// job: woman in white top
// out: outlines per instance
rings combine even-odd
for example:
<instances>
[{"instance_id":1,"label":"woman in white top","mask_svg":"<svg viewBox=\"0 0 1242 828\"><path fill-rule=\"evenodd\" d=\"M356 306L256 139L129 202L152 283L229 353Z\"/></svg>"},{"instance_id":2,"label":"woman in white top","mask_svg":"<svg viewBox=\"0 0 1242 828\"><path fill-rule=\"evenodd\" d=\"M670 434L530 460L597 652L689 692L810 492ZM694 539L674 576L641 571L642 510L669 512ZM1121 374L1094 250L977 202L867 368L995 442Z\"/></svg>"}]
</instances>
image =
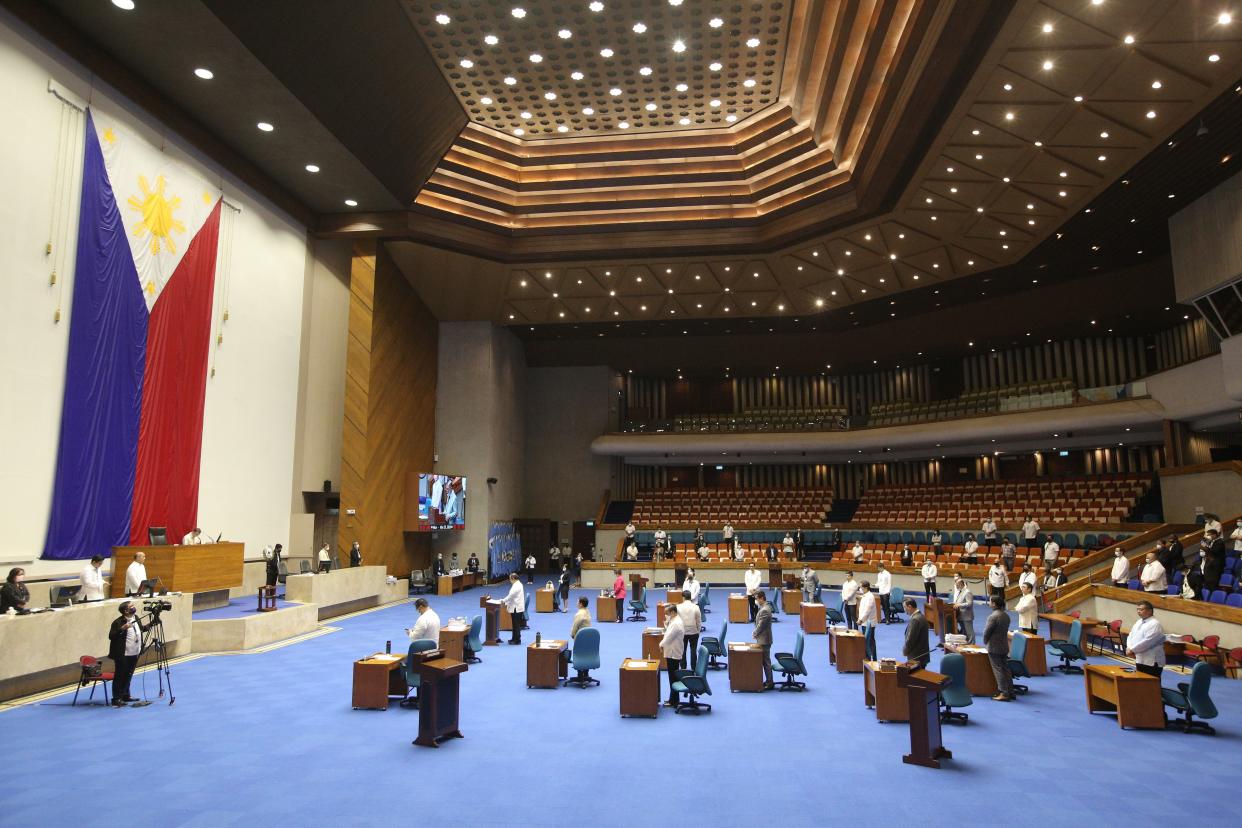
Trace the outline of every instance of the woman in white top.
<instances>
[{"instance_id":1,"label":"woman in white top","mask_svg":"<svg viewBox=\"0 0 1242 828\"><path fill-rule=\"evenodd\" d=\"M632 539L626 547L626 559L630 561L636 561L638 558L638 548L636 543Z\"/></svg>"},{"instance_id":2,"label":"woman in white top","mask_svg":"<svg viewBox=\"0 0 1242 828\"><path fill-rule=\"evenodd\" d=\"M783 539L783 553L787 559L793 559L795 552L795 543L791 533L787 532Z\"/></svg>"},{"instance_id":3,"label":"woman in white top","mask_svg":"<svg viewBox=\"0 0 1242 828\"><path fill-rule=\"evenodd\" d=\"M977 554L978 544L973 535L968 533L964 545L964 550L962 558L963 562L972 564L977 563Z\"/></svg>"},{"instance_id":4,"label":"woman in white top","mask_svg":"<svg viewBox=\"0 0 1242 828\"><path fill-rule=\"evenodd\" d=\"M1022 582L1020 586L1021 594L1015 606L1018 616L1018 623L1019 629L1033 634L1037 632L1038 618L1038 611L1037 600L1033 591L1033 584Z\"/></svg>"},{"instance_id":5,"label":"woman in white top","mask_svg":"<svg viewBox=\"0 0 1242 828\"><path fill-rule=\"evenodd\" d=\"M1110 578L1114 585L1119 588L1128 588L1130 565L1122 549L1119 548L1115 550L1115 559L1111 569Z\"/></svg>"}]
</instances>

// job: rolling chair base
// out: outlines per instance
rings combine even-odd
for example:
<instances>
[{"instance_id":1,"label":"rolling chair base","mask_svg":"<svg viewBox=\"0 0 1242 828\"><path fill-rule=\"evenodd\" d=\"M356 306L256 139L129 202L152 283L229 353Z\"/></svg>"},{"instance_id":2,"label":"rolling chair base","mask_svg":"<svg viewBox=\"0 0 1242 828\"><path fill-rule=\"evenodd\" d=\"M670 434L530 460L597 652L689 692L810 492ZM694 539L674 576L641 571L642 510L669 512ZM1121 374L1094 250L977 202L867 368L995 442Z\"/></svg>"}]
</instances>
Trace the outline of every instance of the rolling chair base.
<instances>
[{"instance_id":1,"label":"rolling chair base","mask_svg":"<svg viewBox=\"0 0 1242 828\"><path fill-rule=\"evenodd\" d=\"M956 722L964 724L968 723L969 719L969 715L965 713L954 712L945 710L941 712L940 717L941 723L951 723Z\"/></svg>"},{"instance_id":2,"label":"rolling chair base","mask_svg":"<svg viewBox=\"0 0 1242 828\"><path fill-rule=\"evenodd\" d=\"M596 686L600 685L600 680L592 677L581 670L577 676L567 678L563 681L565 686L576 686L581 689L585 689L590 686L594 685Z\"/></svg>"},{"instance_id":3,"label":"rolling chair base","mask_svg":"<svg viewBox=\"0 0 1242 828\"><path fill-rule=\"evenodd\" d=\"M727 669L727 663L721 663L716 655L709 655L709 659L707 665L708 669L720 670Z\"/></svg>"},{"instance_id":4,"label":"rolling chair base","mask_svg":"<svg viewBox=\"0 0 1242 828\"><path fill-rule=\"evenodd\" d=\"M1184 733L1201 732L1207 735L1216 735L1215 729L1204 721L1188 719L1168 719L1166 714L1165 728L1179 730Z\"/></svg>"},{"instance_id":5,"label":"rolling chair base","mask_svg":"<svg viewBox=\"0 0 1242 828\"><path fill-rule=\"evenodd\" d=\"M707 703L699 703L695 698L690 701L678 703L673 712L678 714L685 713L693 715L699 715L702 711L711 712L711 705Z\"/></svg>"},{"instance_id":6,"label":"rolling chair base","mask_svg":"<svg viewBox=\"0 0 1242 828\"><path fill-rule=\"evenodd\" d=\"M648 618L644 615L638 614L634 614L625 619L628 621L646 621Z\"/></svg>"},{"instance_id":7,"label":"rolling chair base","mask_svg":"<svg viewBox=\"0 0 1242 828\"><path fill-rule=\"evenodd\" d=\"M1083 668L1069 663L1059 665L1055 665L1049 668L1050 671L1062 671L1066 674L1083 674L1084 672Z\"/></svg>"},{"instance_id":8,"label":"rolling chair base","mask_svg":"<svg viewBox=\"0 0 1242 828\"><path fill-rule=\"evenodd\" d=\"M807 686L805 682L796 681L788 674L783 681L777 684L777 691L783 691L790 690L805 691Z\"/></svg>"}]
</instances>

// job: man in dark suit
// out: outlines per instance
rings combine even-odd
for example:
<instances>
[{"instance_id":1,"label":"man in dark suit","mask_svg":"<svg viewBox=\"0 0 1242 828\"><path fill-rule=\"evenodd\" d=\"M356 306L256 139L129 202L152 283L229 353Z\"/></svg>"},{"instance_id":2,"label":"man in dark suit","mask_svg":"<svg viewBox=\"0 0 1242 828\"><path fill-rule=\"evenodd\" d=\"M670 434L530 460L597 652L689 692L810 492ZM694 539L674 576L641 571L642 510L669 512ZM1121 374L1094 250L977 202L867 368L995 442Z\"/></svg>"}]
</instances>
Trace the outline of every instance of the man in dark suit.
<instances>
[{"instance_id":1,"label":"man in dark suit","mask_svg":"<svg viewBox=\"0 0 1242 828\"><path fill-rule=\"evenodd\" d=\"M775 685L772 665L770 658L770 652L772 644L772 633L771 629L772 617L772 606L767 602L765 592L759 589L754 595L757 608L754 626L752 635L754 642L762 647L765 679L764 689L774 689Z\"/></svg>"},{"instance_id":2,"label":"man in dark suit","mask_svg":"<svg viewBox=\"0 0 1242 828\"><path fill-rule=\"evenodd\" d=\"M930 660L929 625L925 617L918 609L917 601L912 598L904 598L903 605L908 616L903 649L903 656L909 661L916 661L919 669L926 669Z\"/></svg>"},{"instance_id":3,"label":"man in dark suit","mask_svg":"<svg viewBox=\"0 0 1242 828\"><path fill-rule=\"evenodd\" d=\"M1203 556L1203 575L1204 587L1210 593L1220 588L1220 581L1223 573L1227 553L1224 539L1220 537L1216 529L1208 529L1201 544L1201 552Z\"/></svg>"},{"instance_id":4,"label":"man in dark suit","mask_svg":"<svg viewBox=\"0 0 1242 828\"><path fill-rule=\"evenodd\" d=\"M124 600L118 608L120 616L112 622L109 632L109 656L115 664L112 705L119 706L139 700L130 695L130 684L141 652L143 627L137 616L137 612L132 602Z\"/></svg>"},{"instance_id":5,"label":"man in dark suit","mask_svg":"<svg viewBox=\"0 0 1242 828\"><path fill-rule=\"evenodd\" d=\"M1167 545L1169 557L1173 566L1165 565L1166 575L1171 580L1174 573L1184 567L1184 549L1177 535L1174 534L1169 536Z\"/></svg>"},{"instance_id":6,"label":"man in dark suit","mask_svg":"<svg viewBox=\"0 0 1242 828\"><path fill-rule=\"evenodd\" d=\"M1183 566L1183 554L1179 544L1176 549L1172 549L1173 538L1168 541L1162 540L1157 542L1155 549L1156 557L1164 568L1167 576L1171 581L1173 573Z\"/></svg>"},{"instance_id":7,"label":"man in dark suit","mask_svg":"<svg viewBox=\"0 0 1242 828\"><path fill-rule=\"evenodd\" d=\"M992 611L986 622L983 637L983 641L988 653L998 690L997 694L992 697L995 701L1013 701L1015 696L1012 683L1012 677L1008 667L1009 646L1008 633L1010 618L1005 609L1004 598L994 596L989 600Z\"/></svg>"}]
</instances>

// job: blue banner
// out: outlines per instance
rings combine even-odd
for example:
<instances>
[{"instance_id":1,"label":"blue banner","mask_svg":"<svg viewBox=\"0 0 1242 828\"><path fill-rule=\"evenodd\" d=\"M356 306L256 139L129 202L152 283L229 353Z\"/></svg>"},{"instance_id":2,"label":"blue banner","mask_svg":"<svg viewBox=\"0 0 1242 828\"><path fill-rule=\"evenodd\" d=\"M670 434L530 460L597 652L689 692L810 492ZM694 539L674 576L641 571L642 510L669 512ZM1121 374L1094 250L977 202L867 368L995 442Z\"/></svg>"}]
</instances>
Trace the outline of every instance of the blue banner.
<instances>
[{"instance_id":1,"label":"blue banner","mask_svg":"<svg viewBox=\"0 0 1242 828\"><path fill-rule=\"evenodd\" d=\"M489 564L489 575L493 579L507 575L518 570L521 551L521 542L513 522L493 521L489 529L488 542Z\"/></svg>"}]
</instances>

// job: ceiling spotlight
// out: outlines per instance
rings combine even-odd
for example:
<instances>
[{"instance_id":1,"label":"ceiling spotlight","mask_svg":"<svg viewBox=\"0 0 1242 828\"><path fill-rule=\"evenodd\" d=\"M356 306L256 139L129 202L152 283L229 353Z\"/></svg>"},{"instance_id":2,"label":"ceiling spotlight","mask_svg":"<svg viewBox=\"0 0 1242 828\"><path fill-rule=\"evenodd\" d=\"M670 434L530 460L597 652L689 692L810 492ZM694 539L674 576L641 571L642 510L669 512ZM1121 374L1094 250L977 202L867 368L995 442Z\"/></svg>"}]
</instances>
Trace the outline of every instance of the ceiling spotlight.
<instances>
[{"instance_id":1,"label":"ceiling spotlight","mask_svg":"<svg viewBox=\"0 0 1242 828\"><path fill-rule=\"evenodd\" d=\"M533 53L529 55L529 60L533 63L537 64L542 62L543 58L541 54L537 53Z\"/></svg>"},{"instance_id":2,"label":"ceiling spotlight","mask_svg":"<svg viewBox=\"0 0 1242 828\"><path fill-rule=\"evenodd\" d=\"M484 42L488 45L496 45L499 43L499 39L496 35L490 34L484 37Z\"/></svg>"},{"instance_id":3,"label":"ceiling spotlight","mask_svg":"<svg viewBox=\"0 0 1242 828\"><path fill-rule=\"evenodd\" d=\"M631 126L627 121L622 121L618 123L618 128L623 129L627 129Z\"/></svg>"},{"instance_id":4,"label":"ceiling spotlight","mask_svg":"<svg viewBox=\"0 0 1242 828\"><path fill-rule=\"evenodd\" d=\"M746 46L752 49L757 48L760 44L760 39L753 37L746 41Z\"/></svg>"},{"instance_id":5,"label":"ceiling spotlight","mask_svg":"<svg viewBox=\"0 0 1242 828\"><path fill-rule=\"evenodd\" d=\"M1153 110L1151 110L1146 113L1146 117L1149 119L1154 119L1156 116L1156 112Z\"/></svg>"},{"instance_id":6,"label":"ceiling spotlight","mask_svg":"<svg viewBox=\"0 0 1242 828\"><path fill-rule=\"evenodd\" d=\"M261 131L267 132L271 132L274 130L274 126L267 122L258 122L256 126Z\"/></svg>"},{"instance_id":7,"label":"ceiling spotlight","mask_svg":"<svg viewBox=\"0 0 1242 828\"><path fill-rule=\"evenodd\" d=\"M575 71L571 73L571 78L576 81L580 81L584 79L584 74L580 71Z\"/></svg>"},{"instance_id":8,"label":"ceiling spotlight","mask_svg":"<svg viewBox=\"0 0 1242 828\"><path fill-rule=\"evenodd\" d=\"M646 33L647 27L644 23L640 22L635 22L632 27L632 31L638 34Z\"/></svg>"},{"instance_id":9,"label":"ceiling spotlight","mask_svg":"<svg viewBox=\"0 0 1242 828\"><path fill-rule=\"evenodd\" d=\"M1003 85L1003 89L1008 92L1008 91L1012 91L1013 87L1011 83L1006 83Z\"/></svg>"},{"instance_id":10,"label":"ceiling spotlight","mask_svg":"<svg viewBox=\"0 0 1242 828\"><path fill-rule=\"evenodd\" d=\"M515 18L520 19L524 18L526 16L526 12L523 8L519 7L514 7L511 11L511 15Z\"/></svg>"},{"instance_id":11,"label":"ceiling spotlight","mask_svg":"<svg viewBox=\"0 0 1242 828\"><path fill-rule=\"evenodd\" d=\"M1215 53L1208 55L1208 61L1212 63L1217 63L1220 59L1220 55Z\"/></svg>"},{"instance_id":12,"label":"ceiling spotlight","mask_svg":"<svg viewBox=\"0 0 1242 828\"><path fill-rule=\"evenodd\" d=\"M747 88L752 88L756 85L756 81L752 78L749 78L743 81L743 86Z\"/></svg>"},{"instance_id":13,"label":"ceiling spotlight","mask_svg":"<svg viewBox=\"0 0 1242 828\"><path fill-rule=\"evenodd\" d=\"M1084 98L1080 95L1076 95L1073 100L1077 103L1079 103L1083 102Z\"/></svg>"},{"instance_id":14,"label":"ceiling spotlight","mask_svg":"<svg viewBox=\"0 0 1242 828\"><path fill-rule=\"evenodd\" d=\"M1106 156L1104 155L1099 155L1097 158L1098 161L1102 162L1106 161Z\"/></svg>"},{"instance_id":15,"label":"ceiling spotlight","mask_svg":"<svg viewBox=\"0 0 1242 828\"><path fill-rule=\"evenodd\" d=\"M680 83L675 86L676 91L685 93L684 92L688 91L688 85L684 83Z\"/></svg>"},{"instance_id":16,"label":"ceiling spotlight","mask_svg":"<svg viewBox=\"0 0 1242 828\"><path fill-rule=\"evenodd\" d=\"M1042 64L1043 70L1048 71L1052 69L1054 64L1051 60L1045 60Z\"/></svg>"},{"instance_id":17,"label":"ceiling spotlight","mask_svg":"<svg viewBox=\"0 0 1242 828\"><path fill-rule=\"evenodd\" d=\"M122 10L130 11L135 8L134 0L112 0L114 6Z\"/></svg>"},{"instance_id":18,"label":"ceiling spotlight","mask_svg":"<svg viewBox=\"0 0 1242 828\"><path fill-rule=\"evenodd\" d=\"M1136 38L1132 35L1128 34L1124 37L1123 41L1126 45L1130 45L1134 44Z\"/></svg>"},{"instance_id":19,"label":"ceiling spotlight","mask_svg":"<svg viewBox=\"0 0 1242 828\"><path fill-rule=\"evenodd\" d=\"M554 92L549 91L544 93L544 98L549 101L556 100L557 96Z\"/></svg>"},{"instance_id":20,"label":"ceiling spotlight","mask_svg":"<svg viewBox=\"0 0 1242 828\"><path fill-rule=\"evenodd\" d=\"M473 68L474 64L472 60L466 59L460 59L460 66L465 69Z\"/></svg>"},{"instance_id":21,"label":"ceiling spotlight","mask_svg":"<svg viewBox=\"0 0 1242 828\"><path fill-rule=\"evenodd\" d=\"M1015 117L1014 112L1007 112L1004 117L1006 121L1013 121Z\"/></svg>"},{"instance_id":22,"label":"ceiling spotlight","mask_svg":"<svg viewBox=\"0 0 1242 828\"><path fill-rule=\"evenodd\" d=\"M525 134L525 130L521 128L515 128L513 131L514 135L521 137Z\"/></svg>"},{"instance_id":23,"label":"ceiling spotlight","mask_svg":"<svg viewBox=\"0 0 1242 828\"><path fill-rule=\"evenodd\" d=\"M708 67L710 71L715 72L719 72L722 68L722 64L719 62L712 62Z\"/></svg>"},{"instance_id":24,"label":"ceiling spotlight","mask_svg":"<svg viewBox=\"0 0 1242 828\"><path fill-rule=\"evenodd\" d=\"M528 111L523 111L519 113L519 114L522 119L528 119L532 118L532 113Z\"/></svg>"},{"instance_id":25,"label":"ceiling spotlight","mask_svg":"<svg viewBox=\"0 0 1242 828\"><path fill-rule=\"evenodd\" d=\"M821 298L817 298L815 301L815 306L818 307L822 307L824 304L824 300Z\"/></svg>"},{"instance_id":26,"label":"ceiling spotlight","mask_svg":"<svg viewBox=\"0 0 1242 828\"><path fill-rule=\"evenodd\" d=\"M305 167L306 171L310 173L318 173L320 170L319 166L312 164L307 164Z\"/></svg>"},{"instance_id":27,"label":"ceiling spotlight","mask_svg":"<svg viewBox=\"0 0 1242 828\"><path fill-rule=\"evenodd\" d=\"M686 49L685 42L679 39L674 41L672 45L672 50L677 53L683 53Z\"/></svg>"},{"instance_id":28,"label":"ceiling spotlight","mask_svg":"<svg viewBox=\"0 0 1242 828\"><path fill-rule=\"evenodd\" d=\"M644 108L648 111L654 111L657 109L657 105L654 103L647 103Z\"/></svg>"},{"instance_id":29,"label":"ceiling spotlight","mask_svg":"<svg viewBox=\"0 0 1242 828\"><path fill-rule=\"evenodd\" d=\"M569 130L568 126L562 124L557 127L557 131L561 133L569 132L567 131Z\"/></svg>"},{"instance_id":30,"label":"ceiling spotlight","mask_svg":"<svg viewBox=\"0 0 1242 828\"><path fill-rule=\"evenodd\" d=\"M647 76L651 75L653 70L647 66L642 66L639 71L640 75Z\"/></svg>"},{"instance_id":31,"label":"ceiling spotlight","mask_svg":"<svg viewBox=\"0 0 1242 828\"><path fill-rule=\"evenodd\" d=\"M732 123L737 120L737 116L734 114L730 114L725 117L726 122Z\"/></svg>"},{"instance_id":32,"label":"ceiling spotlight","mask_svg":"<svg viewBox=\"0 0 1242 828\"><path fill-rule=\"evenodd\" d=\"M713 108L721 106L721 101L718 99L714 99L709 102L709 106L713 107Z\"/></svg>"},{"instance_id":33,"label":"ceiling spotlight","mask_svg":"<svg viewBox=\"0 0 1242 828\"><path fill-rule=\"evenodd\" d=\"M593 108L588 106L582 109L582 114L589 116L594 115L595 111Z\"/></svg>"},{"instance_id":34,"label":"ceiling spotlight","mask_svg":"<svg viewBox=\"0 0 1242 828\"><path fill-rule=\"evenodd\" d=\"M1042 29L1043 33L1051 33L1054 28L1052 23L1048 22L1043 24Z\"/></svg>"},{"instance_id":35,"label":"ceiling spotlight","mask_svg":"<svg viewBox=\"0 0 1242 828\"><path fill-rule=\"evenodd\" d=\"M1110 135L1107 131L1102 131L1100 134L1100 138L1103 139L1107 139L1111 136Z\"/></svg>"},{"instance_id":36,"label":"ceiling spotlight","mask_svg":"<svg viewBox=\"0 0 1242 828\"><path fill-rule=\"evenodd\" d=\"M358 202L353 199L345 199L344 202L345 206L354 207L358 206Z\"/></svg>"},{"instance_id":37,"label":"ceiling spotlight","mask_svg":"<svg viewBox=\"0 0 1242 828\"><path fill-rule=\"evenodd\" d=\"M600 55L605 58L611 58L615 52L610 48L604 48L600 50Z\"/></svg>"},{"instance_id":38,"label":"ceiling spotlight","mask_svg":"<svg viewBox=\"0 0 1242 828\"><path fill-rule=\"evenodd\" d=\"M451 22L451 18L446 14L441 13L435 16L435 21L441 25L446 25Z\"/></svg>"},{"instance_id":39,"label":"ceiling spotlight","mask_svg":"<svg viewBox=\"0 0 1242 828\"><path fill-rule=\"evenodd\" d=\"M493 101L490 97L484 97L480 98L480 103L485 106L489 106L492 105Z\"/></svg>"},{"instance_id":40,"label":"ceiling spotlight","mask_svg":"<svg viewBox=\"0 0 1242 828\"><path fill-rule=\"evenodd\" d=\"M558 36L562 39L568 39L572 37L572 31L568 29L563 29L558 30Z\"/></svg>"},{"instance_id":41,"label":"ceiling spotlight","mask_svg":"<svg viewBox=\"0 0 1242 828\"><path fill-rule=\"evenodd\" d=\"M506 76L503 80L504 84L511 86L516 85L517 81L514 77L510 76Z\"/></svg>"},{"instance_id":42,"label":"ceiling spotlight","mask_svg":"<svg viewBox=\"0 0 1242 828\"><path fill-rule=\"evenodd\" d=\"M685 126L689 125L692 121L687 117L683 117L679 119L679 124Z\"/></svg>"},{"instance_id":43,"label":"ceiling spotlight","mask_svg":"<svg viewBox=\"0 0 1242 828\"><path fill-rule=\"evenodd\" d=\"M972 135L977 136L981 135L980 134L980 130L976 129L972 129Z\"/></svg>"},{"instance_id":44,"label":"ceiling spotlight","mask_svg":"<svg viewBox=\"0 0 1242 828\"><path fill-rule=\"evenodd\" d=\"M721 18L717 17L709 20L709 26L712 28L720 28L723 24L724 21Z\"/></svg>"},{"instance_id":45,"label":"ceiling spotlight","mask_svg":"<svg viewBox=\"0 0 1242 828\"><path fill-rule=\"evenodd\" d=\"M619 96L623 94L623 90L616 87L614 87L609 89L609 94L613 96Z\"/></svg>"},{"instance_id":46,"label":"ceiling spotlight","mask_svg":"<svg viewBox=\"0 0 1242 828\"><path fill-rule=\"evenodd\" d=\"M1162 81L1156 80L1151 83L1151 89L1158 90L1162 88Z\"/></svg>"},{"instance_id":47,"label":"ceiling spotlight","mask_svg":"<svg viewBox=\"0 0 1242 828\"><path fill-rule=\"evenodd\" d=\"M679 6L682 4L683 0L668 0L670 6Z\"/></svg>"},{"instance_id":48,"label":"ceiling spotlight","mask_svg":"<svg viewBox=\"0 0 1242 828\"><path fill-rule=\"evenodd\" d=\"M209 69L201 67L194 70L194 74L201 79L206 80L212 80L215 74Z\"/></svg>"},{"instance_id":49,"label":"ceiling spotlight","mask_svg":"<svg viewBox=\"0 0 1242 828\"><path fill-rule=\"evenodd\" d=\"M593 12L597 13L602 11L605 7L604 3L597 0L593 0L593 2L589 3L588 8Z\"/></svg>"},{"instance_id":50,"label":"ceiling spotlight","mask_svg":"<svg viewBox=\"0 0 1242 828\"><path fill-rule=\"evenodd\" d=\"M1221 25L1229 25L1232 21L1232 15L1228 12L1222 12L1218 17L1217 22Z\"/></svg>"}]
</instances>

